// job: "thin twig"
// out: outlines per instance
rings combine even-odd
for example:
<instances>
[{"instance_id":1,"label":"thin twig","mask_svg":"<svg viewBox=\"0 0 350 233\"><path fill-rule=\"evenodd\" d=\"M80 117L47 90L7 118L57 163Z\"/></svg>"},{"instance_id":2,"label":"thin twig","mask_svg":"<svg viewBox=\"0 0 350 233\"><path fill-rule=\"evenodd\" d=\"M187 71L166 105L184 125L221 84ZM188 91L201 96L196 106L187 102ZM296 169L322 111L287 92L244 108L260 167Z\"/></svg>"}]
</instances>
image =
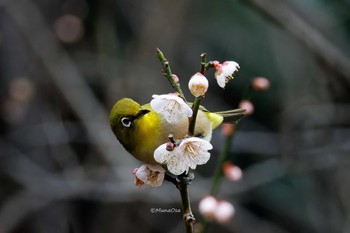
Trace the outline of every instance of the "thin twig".
<instances>
[{"instance_id":1,"label":"thin twig","mask_svg":"<svg viewBox=\"0 0 350 233\"><path fill-rule=\"evenodd\" d=\"M172 74L169 63L162 52L158 47L156 50L157 57L159 58L163 68L163 74L168 80L176 92L178 92L181 97L187 102L185 97L181 89L180 84L175 81Z\"/></svg>"},{"instance_id":2,"label":"thin twig","mask_svg":"<svg viewBox=\"0 0 350 233\"><path fill-rule=\"evenodd\" d=\"M192 106L193 114L191 118L189 120L189 129L188 134L191 136L193 136L195 131L195 127L196 119L198 112L198 110L200 106L200 102L203 98L203 96L199 96L201 97L196 97ZM206 70L206 55L207 54L203 53L201 55L201 60L200 73L204 75L204 74Z\"/></svg>"},{"instance_id":3,"label":"thin twig","mask_svg":"<svg viewBox=\"0 0 350 233\"><path fill-rule=\"evenodd\" d=\"M180 192L182 202L183 210L183 217L187 233L193 233L193 224L195 221L191 208L189 193L189 186L190 182L193 178L188 174L184 174L179 176L176 184L171 177L167 175L166 179L175 184ZM163 70L163 74L168 80L176 92L178 92L181 97L187 102L178 82L174 80L173 75L171 71L169 63L160 49L156 49L157 56L162 64ZM200 99L196 98L195 102L192 107L193 111L193 116L189 120L190 124L189 125L189 135L194 135L194 129L195 121L199 106Z\"/></svg>"},{"instance_id":4,"label":"thin twig","mask_svg":"<svg viewBox=\"0 0 350 233\"><path fill-rule=\"evenodd\" d=\"M217 193L220 185L223 172L222 170L223 168L223 164L227 158L228 155L231 149L233 134L232 135L225 137L224 145L221 151L220 152L215 169L213 177L212 185L210 191L210 195L215 196ZM230 126L233 127L234 127L234 125Z\"/></svg>"},{"instance_id":5,"label":"thin twig","mask_svg":"<svg viewBox=\"0 0 350 233\"><path fill-rule=\"evenodd\" d=\"M224 145L220 152L219 156L217 160L216 166L214 171L212 183L209 194L213 196L217 195L222 179L223 175L223 165L227 158L231 150L233 135L234 134L228 135L230 136L225 137ZM207 230L208 225L208 221L205 219L203 219L202 224L202 228L200 232L201 233L205 233ZM235 128L235 125L230 126Z\"/></svg>"},{"instance_id":6,"label":"thin twig","mask_svg":"<svg viewBox=\"0 0 350 233\"><path fill-rule=\"evenodd\" d=\"M181 193L182 204L184 208L183 213L183 218L185 223L186 231L188 233L192 233L193 231L193 225L195 221L195 219L191 209L189 193L189 184L185 183L181 183L183 184L179 187L180 195Z\"/></svg>"},{"instance_id":7,"label":"thin twig","mask_svg":"<svg viewBox=\"0 0 350 233\"><path fill-rule=\"evenodd\" d=\"M206 55L207 57L206 53L202 53L201 56L201 60L200 73L204 75L205 72L207 68L206 59Z\"/></svg>"},{"instance_id":8,"label":"thin twig","mask_svg":"<svg viewBox=\"0 0 350 233\"><path fill-rule=\"evenodd\" d=\"M196 97L192 106L193 114L191 118L189 120L189 128L188 135L190 136L194 136L195 128L196 119L198 111L200 104L200 102L203 97Z\"/></svg>"}]
</instances>

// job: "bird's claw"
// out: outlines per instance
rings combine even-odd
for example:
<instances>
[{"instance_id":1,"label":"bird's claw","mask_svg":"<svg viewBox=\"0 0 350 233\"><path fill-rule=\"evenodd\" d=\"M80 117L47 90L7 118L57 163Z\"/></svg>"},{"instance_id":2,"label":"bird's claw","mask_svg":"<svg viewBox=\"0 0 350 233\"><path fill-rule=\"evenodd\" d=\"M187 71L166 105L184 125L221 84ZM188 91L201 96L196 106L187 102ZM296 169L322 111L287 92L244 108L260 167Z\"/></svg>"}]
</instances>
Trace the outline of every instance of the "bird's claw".
<instances>
[{"instance_id":1,"label":"bird's claw","mask_svg":"<svg viewBox=\"0 0 350 233\"><path fill-rule=\"evenodd\" d=\"M180 183L190 185L194 178L194 173L192 172L187 173L189 174L184 174L177 176L177 181Z\"/></svg>"}]
</instances>

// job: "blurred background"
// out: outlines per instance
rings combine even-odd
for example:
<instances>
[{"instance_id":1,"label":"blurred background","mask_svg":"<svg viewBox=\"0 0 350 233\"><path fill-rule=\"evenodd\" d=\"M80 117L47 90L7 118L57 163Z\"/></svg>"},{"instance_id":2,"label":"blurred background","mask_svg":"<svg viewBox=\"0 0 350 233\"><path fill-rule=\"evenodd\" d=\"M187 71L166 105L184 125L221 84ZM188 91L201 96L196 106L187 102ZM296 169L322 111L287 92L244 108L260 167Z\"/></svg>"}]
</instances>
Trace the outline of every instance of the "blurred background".
<instances>
[{"instance_id":1,"label":"blurred background","mask_svg":"<svg viewBox=\"0 0 350 233\"><path fill-rule=\"evenodd\" d=\"M161 65L155 54L156 47L161 49L170 62L173 73L177 74L187 95L187 80L199 69L201 53L206 52L209 60L233 60L239 63L241 68L224 90L217 86L211 70L207 76L210 81L209 91L202 103L211 111L236 108L254 77L263 76L270 81L269 91L253 93L254 114L242 120L240 129L235 133L229 159L243 170L243 180L231 182L224 178L217 197L231 202L236 208L235 216L226 224L211 223L207 232L308 233L350 232L350 49L350 0L224 0L220 1L100 0L1 0L0 5L0 226L0 232L28 233L35 232L105 233L114 232L185 232L181 213L150 213L151 208L181 208L180 194L173 185L166 182L159 188L139 188L133 185L132 169L141 165L124 150L109 129L108 113L116 100L128 96L141 103L150 102L152 94L172 93L171 86L161 74ZM215 165L223 140L222 133L218 129L214 134L211 161L196 170L196 177L190 188L194 214L199 221L198 201L208 193Z\"/></svg>"}]
</instances>

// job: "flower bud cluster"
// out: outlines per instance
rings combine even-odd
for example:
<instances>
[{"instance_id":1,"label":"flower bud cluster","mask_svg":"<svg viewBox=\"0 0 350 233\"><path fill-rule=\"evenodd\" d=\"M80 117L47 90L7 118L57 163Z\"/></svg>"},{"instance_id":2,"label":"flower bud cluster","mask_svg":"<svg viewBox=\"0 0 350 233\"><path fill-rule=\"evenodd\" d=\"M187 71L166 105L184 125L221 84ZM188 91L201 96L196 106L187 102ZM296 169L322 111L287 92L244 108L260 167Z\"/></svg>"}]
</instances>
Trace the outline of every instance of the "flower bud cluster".
<instances>
[{"instance_id":1,"label":"flower bud cluster","mask_svg":"<svg viewBox=\"0 0 350 233\"><path fill-rule=\"evenodd\" d=\"M213 220L221 224L227 223L233 216L235 212L235 208L234 207L231 203L224 200L217 200L215 197L211 196L205 196L199 203L199 212L208 220Z\"/></svg>"}]
</instances>

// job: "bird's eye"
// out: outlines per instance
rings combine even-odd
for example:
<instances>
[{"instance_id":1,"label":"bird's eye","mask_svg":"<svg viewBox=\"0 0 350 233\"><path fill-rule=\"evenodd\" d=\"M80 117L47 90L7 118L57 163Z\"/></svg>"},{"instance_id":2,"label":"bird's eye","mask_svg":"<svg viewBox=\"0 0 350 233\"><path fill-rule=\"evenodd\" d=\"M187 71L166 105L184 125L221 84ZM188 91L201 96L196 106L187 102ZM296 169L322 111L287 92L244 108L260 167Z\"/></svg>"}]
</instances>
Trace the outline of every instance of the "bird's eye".
<instances>
[{"instance_id":1,"label":"bird's eye","mask_svg":"<svg viewBox=\"0 0 350 233\"><path fill-rule=\"evenodd\" d=\"M132 120L131 119L127 117L123 117L121 120L121 122L123 125L124 126L128 128L131 126L132 122Z\"/></svg>"}]
</instances>

